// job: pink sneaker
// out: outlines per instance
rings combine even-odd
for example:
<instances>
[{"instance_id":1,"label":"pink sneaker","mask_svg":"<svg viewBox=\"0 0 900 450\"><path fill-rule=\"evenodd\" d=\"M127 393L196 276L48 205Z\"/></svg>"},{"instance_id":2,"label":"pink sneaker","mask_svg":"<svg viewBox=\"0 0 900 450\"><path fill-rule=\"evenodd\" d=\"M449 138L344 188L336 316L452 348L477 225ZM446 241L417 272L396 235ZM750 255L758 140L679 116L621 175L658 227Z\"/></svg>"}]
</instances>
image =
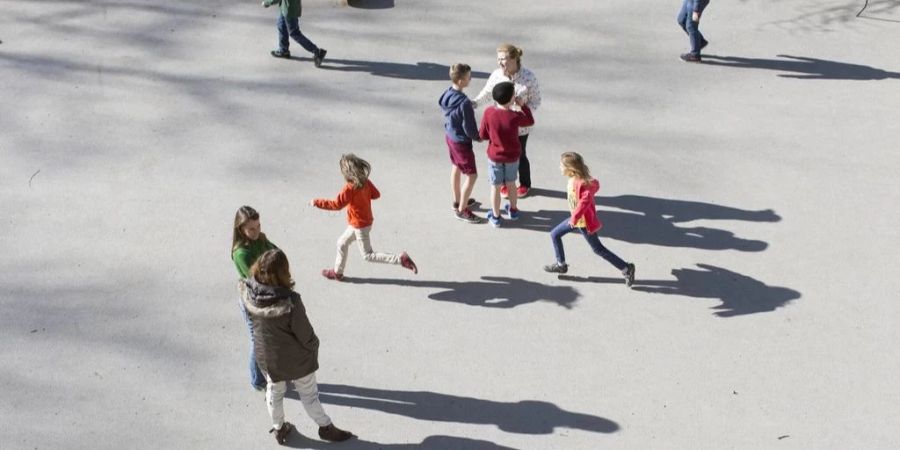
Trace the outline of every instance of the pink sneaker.
<instances>
[{"instance_id":1,"label":"pink sneaker","mask_svg":"<svg viewBox=\"0 0 900 450\"><path fill-rule=\"evenodd\" d=\"M338 281L342 281L343 279L343 274L335 272L333 269L323 269L321 273L326 278L332 280Z\"/></svg>"},{"instance_id":2,"label":"pink sneaker","mask_svg":"<svg viewBox=\"0 0 900 450\"><path fill-rule=\"evenodd\" d=\"M523 198L527 196L529 192L529 188L525 186L519 186L517 189L517 194L518 198Z\"/></svg>"},{"instance_id":3,"label":"pink sneaker","mask_svg":"<svg viewBox=\"0 0 900 450\"><path fill-rule=\"evenodd\" d=\"M416 265L405 251L400 254L400 260L401 266L410 270L415 274L419 273Z\"/></svg>"}]
</instances>

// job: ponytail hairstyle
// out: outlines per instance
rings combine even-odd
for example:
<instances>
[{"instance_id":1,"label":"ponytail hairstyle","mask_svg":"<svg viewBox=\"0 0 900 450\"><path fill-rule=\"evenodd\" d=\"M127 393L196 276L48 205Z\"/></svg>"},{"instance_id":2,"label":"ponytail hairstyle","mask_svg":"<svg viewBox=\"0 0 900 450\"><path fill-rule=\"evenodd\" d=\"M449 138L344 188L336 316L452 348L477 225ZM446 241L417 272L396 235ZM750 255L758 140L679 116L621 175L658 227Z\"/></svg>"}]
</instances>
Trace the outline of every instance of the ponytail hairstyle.
<instances>
[{"instance_id":1,"label":"ponytail hairstyle","mask_svg":"<svg viewBox=\"0 0 900 450\"><path fill-rule=\"evenodd\" d=\"M581 155L575 152L566 152L561 155L561 163L564 167L564 173L566 176L578 178L584 181L589 181L591 177L589 169L586 165Z\"/></svg>"},{"instance_id":2,"label":"ponytail hairstyle","mask_svg":"<svg viewBox=\"0 0 900 450\"><path fill-rule=\"evenodd\" d=\"M355 154L350 153L342 155L340 162L340 169L346 181L352 183L355 189L359 189L363 187L368 179L371 168L370 164L366 161L356 156Z\"/></svg>"},{"instance_id":3,"label":"ponytail hairstyle","mask_svg":"<svg viewBox=\"0 0 900 450\"><path fill-rule=\"evenodd\" d=\"M523 49L520 48L508 43L503 43L498 46L497 51L498 53L503 52L507 53L508 57L512 59L515 59L518 67L521 68L521 58L524 53Z\"/></svg>"},{"instance_id":4,"label":"ponytail hairstyle","mask_svg":"<svg viewBox=\"0 0 900 450\"><path fill-rule=\"evenodd\" d=\"M250 206L245 205L238 209L235 215L233 233L233 237L232 252L240 247L248 246L251 241L243 232L243 228L248 222L252 221L259 220L259 215L257 211ZM265 235L261 233L259 239L266 239Z\"/></svg>"},{"instance_id":5,"label":"ponytail hairstyle","mask_svg":"<svg viewBox=\"0 0 900 450\"><path fill-rule=\"evenodd\" d=\"M278 286L290 289L295 285L290 274L288 259L283 251L279 249L273 249L267 251L260 256L252 266L250 270L250 274L258 283L273 286Z\"/></svg>"}]
</instances>

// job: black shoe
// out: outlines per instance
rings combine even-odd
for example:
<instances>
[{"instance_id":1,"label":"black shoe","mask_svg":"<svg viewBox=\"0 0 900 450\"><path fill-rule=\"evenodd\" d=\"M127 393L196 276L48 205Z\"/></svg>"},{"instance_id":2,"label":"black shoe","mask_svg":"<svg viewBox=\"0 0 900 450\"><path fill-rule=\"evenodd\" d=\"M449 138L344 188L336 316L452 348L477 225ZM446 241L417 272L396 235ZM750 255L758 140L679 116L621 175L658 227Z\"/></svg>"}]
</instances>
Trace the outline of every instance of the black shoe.
<instances>
[{"instance_id":1,"label":"black shoe","mask_svg":"<svg viewBox=\"0 0 900 450\"><path fill-rule=\"evenodd\" d=\"M704 39L701 44L700 43L699 50L700 50L704 49L709 43L708 41Z\"/></svg>"},{"instance_id":2,"label":"black shoe","mask_svg":"<svg viewBox=\"0 0 900 450\"><path fill-rule=\"evenodd\" d=\"M274 57L279 58L290 58L291 55L289 50L273 50L269 53Z\"/></svg>"},{"instance_id":3,"label":"black shoe","mask_svg":"<svg viewBox=\"0 0 900 450\"><path fill-rule=\"evenodd\" d=\"M685 62L691 62L698 63L702 62L701 59L700 55L691 53L680 54L680 59Z\"/></svg>"},{"instance_id":4,"label":"black shoe","mask_svg":"<svg viewBox=\"0 0 900 450\"><path fill-rule=\"evenodd\" d=\"M353 437L353 434L347 431L338 428L332 424L330 424L324 427L320 427L318 433L321 439L328 441L334 442L338 442L345 441Z\"/></svg>"},{"instance_id":5,"label":"black shoe","mask_svg":"<svg viewBox=\"0 0 900 450\"><path fill-rule=\"evenodd\" d=\"M317 52L314 57L314 63L316 67L321 67L323 61L327 52L327 50L320 48Z\"/></svg>"},{"instance_id":6,"label":"black shoe","mask_svg":"<svg viewBox=\"0 0 900 450\"><path fill-rule=\"evenodd\" d=\"M474 198L469 198L467 202L467 207L471 208L477 202ZM453 209L454 211L458 211L459 206L459 202L453 202Z\"/></svg>"},{"instance_id":7,"label":"black shoe","mask_svg":"<svg viewBox=\"0 0 900 450\"><path fill-rule=\"evenodd\" d=\"M635 280L635 276L636 268L633 263L628 263L625 270L623 272L625 279L626 288L627 287L631 288Z\"/></svg>"},{"instance_id":8,"label":"black shoe","mask_svg":"<svg viewBox=\"0 0 900 450\"><path fill-rule=\"evenodd\" d=\"M543 268L546 272L563 274L567 273L568 268L567 264L561 264L558 262L552 263L554 264L544 266Z\"/></svg>"},{"instance_id":9,"label":"black shoe","mask_svg":"<svg viewBox=\"0 0 900 450\"><path fill-rule=\"evenodd\" d=\"M281 428L277 430L273 428L269 432L275 434L275 439L279 445L284 445L290 432L294 430L294 426L288 422L284 422Z\"/></svg>"}]
</instances>

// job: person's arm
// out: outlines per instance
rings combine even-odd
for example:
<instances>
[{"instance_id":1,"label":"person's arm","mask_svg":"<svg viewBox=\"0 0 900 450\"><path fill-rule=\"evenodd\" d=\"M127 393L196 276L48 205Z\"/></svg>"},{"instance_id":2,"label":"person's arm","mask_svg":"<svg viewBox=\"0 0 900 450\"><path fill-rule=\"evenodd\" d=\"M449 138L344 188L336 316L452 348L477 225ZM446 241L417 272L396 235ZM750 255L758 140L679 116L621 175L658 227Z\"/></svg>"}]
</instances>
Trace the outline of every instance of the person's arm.
<instances>
[{"instance_id":1,"label":"person's arm","mask_svg":"<svg viewBox=\"0 0 900 450\"><path fill-rule=\"evenodd\" d=\"M267 8L275 4L280 4L281 2L281 0L263 0L261 5Z\"/></svg>"},{"instance_id":2,"label":"person's arm","mask_svg":"<svg viewBox=\"0 0 900 450\"><path fill-rule=\"evenodd\" d=\"M585 181L579 181L576 191L578 198L577 204L571 215L570 224L574 226L579 220L587 215L590 211L590 207L594 200L592 191Z\"/></svg>"},{"instance_id":3,"label":"person's arm","mask_svg":"<svg viewBox=\"0 0 900 450\"><path fill-rule=\"evenodd\" d=\"M488 114L488 110L485 110L482 119L481 124L479 130L479 136L481 140L489 140L489 133L487 127L488 120L486 120Z\"/></svg>"},{"instance_id":4,"label":"person's arm","mask_svg":"<svg viewBox=\"0 0 900 450\"><path fill-rule=\"evenodd\" d=\"M485 85L478 95L472 101L473 108L477 108L493 101L492 92L493 87L499 82L499 69L493 72L488 79Z\"/></svg>"},{"instance_id":5,"label":"person's arm","mask_svg":"<svg viewBox=\"0 0 900 450\"><path fill-rule=\"evenodd\" d=\"M243 278L247 278L250 273L250 267L252 264L248 257L248 253L247 249L243 248L239 248L233 252L233 261L242 279Z\"/></svg>"},{"instance_id":6,"label":"person's arm","mask_svg":"<svg viewBox=\"0 0 900 450\"><path fill-rule=\"evenodd\" d=\"M522 110L519 114L516 115L517 125L521 127L526 127L534 125L535 122L531 110L527 104L523 103L520 106Z\"/></svg>"},{"instance_id":7,"label":"person's arm","mask_svg":"<svg viewBox=\"0 0 900 450\"><path fill-rule=\"evenodd\" d=\"M335 200L323 199L315 199L311 201L312 205L321 209L330 210L339 210L345 207L350 202L350 194L351 188L348 183L341 191L338 195Z\"/></svg>"},{"instance_id":8,"label":"person's arm","mask_svg":"<svg viewBox=\"0 0 900 450\"><path fill-rule=\"evenodd\" d=\"M541 95L540 86L536 76L535 77L532 71L529 82L527 85L526 84L528 101L526 103L533 112L540 108L541 104Z\"/></svg>"},{"instance_id":9,"label":"person's arm","mask_svg":"<svg viewBox=\"0 0 900 450\"><path fill-rule=\"evenodd\" d=\"M295 297L292 300L294 304L291 313L291 330L300 345L312 351L317 351L319 346L319 341L309 320L299 294L294 293Z\"/></svg>"},{"instance_id":10,"label":"person's arm","mask_svg":"<svg viewBox=\"0 0 900 450\"><path fill-rule=\"evenodd\" d=\"M374 200L380 198L381 195L379 190L376 187L371 181L372 180L367 180L367 182L371 190L371 199Z\"/></svg>"},{"instance_id":11,"label":"person's arm","mask_svg":"<svg viewBox=\"0 0 900 450\"><path fill-rule=\"evenodd\" d=\"M476 123L474 110L470 102L465 102L462 106L463 129L465 133L470 139L478 141L481 140L478 127Z\"/></svg>"}]
</instances>

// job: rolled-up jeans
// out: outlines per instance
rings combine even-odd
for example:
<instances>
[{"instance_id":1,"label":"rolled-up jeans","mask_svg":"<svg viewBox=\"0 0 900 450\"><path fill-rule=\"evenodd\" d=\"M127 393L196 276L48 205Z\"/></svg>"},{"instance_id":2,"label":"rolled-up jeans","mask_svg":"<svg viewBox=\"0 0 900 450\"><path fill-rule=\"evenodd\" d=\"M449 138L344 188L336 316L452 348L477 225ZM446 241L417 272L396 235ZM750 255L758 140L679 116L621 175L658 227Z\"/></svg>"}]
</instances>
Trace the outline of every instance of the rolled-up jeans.
<instances>
[{"instance_id":1,"label":"rolled-up jeans","mask_svg":"<svg viewBox=\"0 0 900 450\"><path fill-rule=\"evenodd\" d=\"M626 269L627 265L624 261L608 249L601 243L597 233L589 233L585 228L573 227L567 217L550 232L556 258L558 263L562 264L566 264L564 248L562 242L562 237L567 234L577 230L586 240L596 254L600 256L621 271Z\"/></svg>"},{"instance_id":2,"label":"rolled-up jeans","mask_svg":"<svg viewBox=\"0 0 900 450\"><path fill-rule=\"evenodd\" d=\"M319 399L318 388L314 372L306 376L292 381L303 406L307 413L318 426L323 427L332 423L331 419L325 412ZM287 388L287 381L273 382L267 373L265 378L268 383L266 395L268 409L275 430L281 429L284 423L284 414L283 401Z\"/></svg>"},{"instance_id":3,"label":"rolled-up jeans","mask_svg":"<svg viewBox=\"0 0 900 450\"><path fill-rule=\"evenodd\" d=\"M334 267L336 273L342 274L346 265L347 252L351 243L356 240L364 260L368 262L372 262L390 264L400 264L400 259L399 255L387 253L374 252L371 246L369 237L371 226L358 229L352 226L348 226L344 233L340 236L337 242L337 254Z\"/></svg>"}]
</instances>

